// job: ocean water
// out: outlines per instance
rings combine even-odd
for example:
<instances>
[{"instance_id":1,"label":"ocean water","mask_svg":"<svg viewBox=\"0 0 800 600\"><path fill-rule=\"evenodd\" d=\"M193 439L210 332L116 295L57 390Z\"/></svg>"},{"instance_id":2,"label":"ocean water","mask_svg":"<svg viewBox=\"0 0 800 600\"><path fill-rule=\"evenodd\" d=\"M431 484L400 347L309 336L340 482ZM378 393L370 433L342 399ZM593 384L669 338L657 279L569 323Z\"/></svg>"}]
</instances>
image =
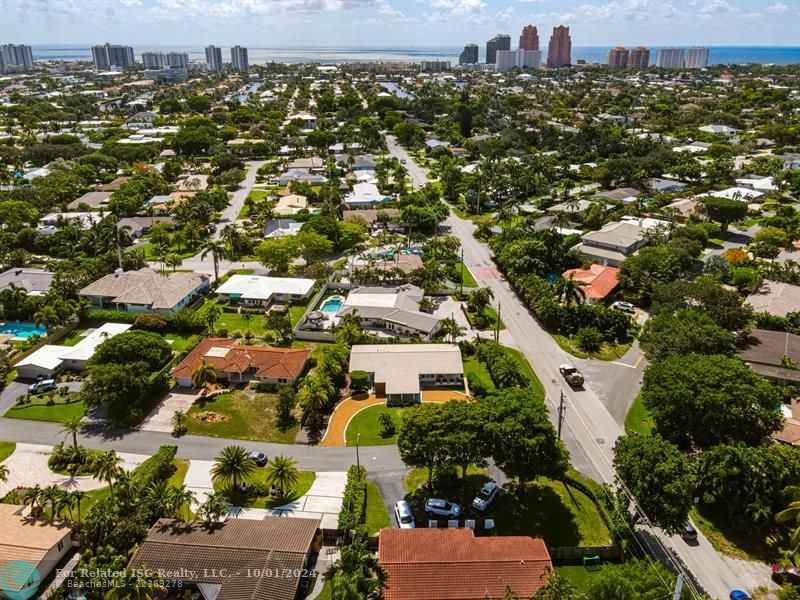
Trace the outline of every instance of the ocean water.
<instances>
[{"instance_id":1,"label":"ocean water","mask_svg":"<svg viewBox=\"0 0 800 600\"><path fill-rule=\"evenodd\" d=\"M462 47L257 47L252 46L248 48L250 64L260 64L269 62L292 63L308 63L315 62L329 64L362 61L390 61L417 62L423 59L444 59L456 63ZM764 46L710 46L710 64L800 64L800 47ZM68 61L91 60L90 45L71 45L32 45L33 57L37 60L63 60ZM143 51L188 52L190 60L205 60L204 47L198 46L133 46L138 59ZM582 59L589 63L603 63L609 47L600 46L586 47L575 46L572 51L573 62ZM655 58L657 47L651 47L651 60ZM228 48L223 48L223 57L227 58L229 54Z\"/></svg>"}]
</instances>

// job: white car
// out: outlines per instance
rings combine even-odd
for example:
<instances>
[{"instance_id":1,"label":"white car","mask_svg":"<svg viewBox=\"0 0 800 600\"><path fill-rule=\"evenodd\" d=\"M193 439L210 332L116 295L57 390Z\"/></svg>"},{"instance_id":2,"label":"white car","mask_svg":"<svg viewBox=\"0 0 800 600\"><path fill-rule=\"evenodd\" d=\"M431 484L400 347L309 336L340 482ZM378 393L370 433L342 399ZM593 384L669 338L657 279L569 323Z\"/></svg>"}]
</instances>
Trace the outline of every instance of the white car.
<instances>
[{"instance_id":1,"label":"white car","mask_svg":"<svg viewBox=\"0 0 800 600\"><path fill-rule=\"evenodd\" d=\"M394 511L399 528L415 528L415 521L409 505L405 500L400 500L395 503Z\"/></svg>"},{"instance_id":2,"label":"white car","mask_svg":"<svg viewBox=\"0 0 800 600\"><path fill-rule=\"evenodd\" d=\"M28 393L35 394L56 389L56 384L54 379L46 379L39 381L32 384L28 387Z\"/></svg>"},{"instance_id":3,"label":"white car","mask_svg":"<svg viewBox=\"0 0 800 600\"><path fill-rule=\"evenodd\" d=\"M482 488L474 499L472 504L474 508L480 511L485 511L496 498L499 493L499 488L495 482L489 481Z\"/></svg>"},{"instance_id":4,"label":"white car","mask_svg":"<svg viewBox=\"0 0 800 600\"><path fill-rule=\"evenodd\" d=\"M461 507L457 504L444 499L434 498L429 498L425 503L425 511L430 514L446 517L458 518L461 513Z\"/></svg>"},{"instance_id":5,"label":"white car","mask_svg":"<svg viewBox=\"0 0 800 600\"><path fill-rule=\"evenodd\" d=\"M633 314L635 313L635 309L634 305L628 302L622 301L617 301L612 304L612 308L625 312Z\"/></svg>"}]
</instances>

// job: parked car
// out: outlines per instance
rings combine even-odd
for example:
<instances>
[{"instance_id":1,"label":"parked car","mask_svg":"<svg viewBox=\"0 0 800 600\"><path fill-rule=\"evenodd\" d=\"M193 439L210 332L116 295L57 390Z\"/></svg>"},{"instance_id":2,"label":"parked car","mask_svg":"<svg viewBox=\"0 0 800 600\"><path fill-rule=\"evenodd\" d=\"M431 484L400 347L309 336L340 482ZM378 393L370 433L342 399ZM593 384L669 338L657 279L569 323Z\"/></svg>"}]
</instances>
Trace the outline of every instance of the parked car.
<instances>
[{"instance_id":1,"label":"parked car","mask_svg":"<svg viewBox=\"0 0 800 600\"><path fill-rule=\"evenodd\" d=\"M54 379L45 379L36 382L32 384L28 387L28 392L32 394L36 394L42 392L53 390L57 387Z\"/></svg>"},{"instance_id":2,"label":"parked car","mask_svg":"<svg viewBox=\"0 0 800 600\"><path fill-rule=\"evenodd\" d=\"M409 505L405 500L400 500L395 503L394 511L399 528L415 528L415 521Z\"/></svg>"},{"instance_id":3,"label":"parked car","mask_svg":"<svg viewBox=\"0 0 800 600\"><path fill-rule=\"evenodd\" d=\"M579 388L584 385L584 377L574 366L566 364L559 365L559 371L564 378L571 387Z\"/></svg>"},{"instance_id":4,"label":"parked car","mask_svg":"<svg viewBox=\"0 0 800 600\"><path fill-rule=\"evenodd\" d=\"M635 309L634 305L628 302L622 301L615 301L611 306L616 309L624 312L631 313L631 314L635 313Z\"/></svg>"},{"instance_id":5,"label":"parked car","mask_svg":"<svg viewBox=\"0 0 800 600\"><path fill-rule=\"evenodd\" d=\"M401 158L400 160L401 164L407 164L407 160L405 158Z\"/></svg>"},{"instance_id":6,"label":"parked car","mask_svg":"<svg viewBox=\"0 0 800 600\"><path fill-rule=\"evenodd\" d=\"M268 461L268 458L266 454L262 452L258 452L254 451L249 454L250 458L259 466L262 467L266 465Z\"/></svg>"},{"instance_id":7,"label":"parked car","mask_svg":"<svg viewBox=\"0 0 800 600\"><path fill-rule=\"evenodd\" d=\"M683 526L681 530L680 534L683 539L687 541L693 541L697 540L698 534L696 529L691 523L687 521Z\"/></svg>"},{"instance_id":8,"label":"parked car","mask_svg":"<svg viewBox=\"0 0 800 600\"><path fill-rule=\"evenodd\" d=\"M460 516L461 512L461 507L457 504L444 499L434 498L429 498L425 503L425 511L429 514L447 517L451 517L456 518Z\"/></svg>"},{"instance_id":9,"label":"parked car","mask_svg":"<svg viewBox=\"0 0 800 600\"><path fill-rule=\"evenodd\" d=\"M479 492L473 501L472 506L479 511L485 511L498 495L499 493L499 488L495 482L489 480Z\"/></svg>"},{"instance_id":10,"label":"parked car","mask_svg":"<svg viewBox=\"0 0 800 600\"><path fill-rule=\"evenodd\" d=\"M773 565L772 572L772 578L775 582L780 584L787 583L794 585L800 585L800 570L795 566L791 564L787 565L777 563Z\"/></svg>"},{"instance_id":11,"label":"parked car","mask_svg":"<svg viewBox=\"0 0 800 600\"><path fill-rule=\"evenodd\" d=\"M751 596L745 592L741 590L732 590L729 596L730 600L752 600Z\"/></svg>"}]
</instances>

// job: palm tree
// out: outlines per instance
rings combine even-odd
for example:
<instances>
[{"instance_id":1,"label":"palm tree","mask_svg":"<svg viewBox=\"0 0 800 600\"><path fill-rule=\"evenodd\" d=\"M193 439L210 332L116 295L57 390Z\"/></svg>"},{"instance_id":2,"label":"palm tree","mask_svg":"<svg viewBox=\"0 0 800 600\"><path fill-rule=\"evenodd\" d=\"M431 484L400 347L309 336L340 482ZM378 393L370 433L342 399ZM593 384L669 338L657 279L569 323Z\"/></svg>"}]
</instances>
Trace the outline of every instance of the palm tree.
<instances>
[{"instance_id":1,"label":"palm tree","mask_svg":"<svg viewBox=\"0 0 800 600\"><path fill-rule=\"evenodd\" d=\"M205 358L202 358L200 363L192 374L192 385L196 388L204 388L209 384L214 384L217 380L217 376L214 367L205 360Z\"/></svg>"},{"instance_id":2,"label":"palm tree","mask_svg":"<svg viewBox=\"0 0 800 600\"><path fill-rule=\"evenodd\" d=\"M53 327L60 325L62 321L60 316L54 306L48 304L43 306L33 315L34 321L37 326L44 324L49 334Z\"/></svg>"},{"instance_id":3,"label":"palm tree","mask_svg":"<svg viewBox=\"0 0 800 600\"><path fill-rule=\"evenodd\" d=\"M386 587L387 577L386 573L377 560L368 550L361 541L342 548L340 558L326 570L324 576L326 581L330 581L332 590L331 597L336 600L350 600L382 598L382 590Z\"/></svg>"},{"instance_id":4,"label":"palm tree","mask_svg":"<svg viewBox=\"0 0 800 600\"><path fill-rule=\"evenodd\" d=\"M61 489L54 485L50 485L41 490L40 502L43 507L50 506L50 521L52 522L57 516L57 512L59 508Z\"/></svg>"},{"instance_id":5,"label":"palm tree","mask_svg":"<svg viewBox=\"0 0 800 600\"><path fill-rule=\"evenodd\" d=\"M792 521L795 523L791 536L791 540L795 547L794 552L796 552L800 546L800 486L791 485L784 488L783 493L791 499L786 509L779 512L774 516L777 523L784 523Z\"/></svg>"},{"instance_id":6,"label":"palm tree","mask_svg":"<svg viewBox=\"0 0 800 600\"><path fill-rule=\"evenodd\" d=\"M85 499L87 495L85 491L79 490L74 490L71 494L77 509L77 521L81 523L81 502Z\"/></svg>"},{"instance_id":7,"label":"palm tree","mask_svg":"<svg viewBox=\"0 0 800 600\"><path fill-rule=\"evenodd\" d=\"M98 455L95 460L93 465L95 470L93 477L98 480L108 482L110 494L112 499L114 498L114 481L118 479L121 473L123 472L120 466L122 459L118 456L114 450L109 450Z\"/></svg>"},{"instance_id":8,"label":"palm tree","mask_svg":"<svg viewBox=\"0 0 800 600\"><path fill-rule=\"evenodd\" d=\"M214 327L216 322L222 313L222 309L216 304L211 304L206 310L204 316L205 322L209 330L213 335L214 331Z\"/></svg>"},{"instance_id":9,"label":"palm tree","mask_svg":"<svg viewBox=\"0 0 800 600\"><path fill-rule=\"evenodd\" d=\"M104 600L156 600L167 593L167 589L161 584L146 577L143 570L139 569L125 569L117 574L112 581L110 589L104 594Z\"/></svg>"},{"instance_id":10,"label":"palm tree","mask_svg":"<svg viewBox=\"0 0 800 600\"><path fill-rule=\"evenodd\" d=\"M281 496L285 496L288 490L290 490L296 485L299 480L299 471L296 466L296 462L291 458L281 455L277 455L272 458L267 466L266 473L266 482L272 486L277 487Z\"/></svg>"},{"instance_id":11,"label":"palm tree","mask_svg":"<svg viewBox=\"0 0 800 600\"><path fill-rule=\"evenodd\" d=\"M78 451L77 435L81 430L83 426L81 417L73 417L64 422L60 430L60 433L64 433L72 436L73 444L73 449L76 454Z\"/></svg>"},{"instance_id":12,"label":"palm tree","mask_svg":"<svg viewBox=\"0 0 800 600\"><path fill-rule=\"evenodd\" d=\"M456 343L458 337L462 334L464 327L460 325L452 318L444 318L440 323L440 330L445 337L445 338L449 338L451 343Z\"/></svg>"},{"instance_id":13,"label":"palm tree","mask_svg":"<svg viewBox=\"0 0 800 600\"><path fill-rule=\"evenodd\" d=\"M183 262L182 258L179 254L175 253L168 253L165 257L165 266L173 268L173 272L176 272L177 268L181 266Z\"/></svg>"},{"instance_id":14,"label":"palm tree","mask_svg":"<svg viewBox=\"0 0 800 600\"><path fill-rule=\"evenodd\" d=\"M6 482L8 478L9 470L7 466L5 465L0 464L0 482Z\"/></svg>"},{"instance_id":15,"label":"palm tree","mask_svg":"<svg viewBox=\"0 0 800 600\"><path fill-rule=\"evenodd\" d=\"M580 304L585 300L585 292L583 288L585 283L574 278L574 272L567 278L562 278L557 281L555 285L555 289L558 299L564 302L568 307L571 303Z\"/></svg>"},{"instance_id":16,"label":"palm tree","mask_svg":"<svg viewBox=\"0 0 800 600\"><path fill-rule=\"evenodd\" d=\"M485 309L494 298L494 293L489 287L480 287L469 294L469 298L468 303L470 306L477 314L482 315Z\"/></svg>"},{"instance_id":17,"label":"palm tree","mask_svg":"<svg viewBox=\"0 0 800 600\"><path fill-rule=\"evenodd\" d=\"M233 490L237 489L240 481L245 481L252 476L256 469L256 464L243 447L235 445L231 445L224 448L217 457L211 471L212 476L214 480L224 484L230 484Z\"/></svg>"},{"instance_id":18,"label":"palm tree","mask_svg":"<svg viewBox=\"0 0 800 600\"><path fill-rule=\"evenodd\" d=\"M172 518L186 520L182 517L188 517L190 513L190 505L196 501L195 494L183 485L179 487L169 487L167 491L167 504L169 508L169 513Z\"/></svg>"},{"instance_id":19,"label":"palm tree","mask_svg":"<svg viewBox=\"0 0 800 600\"><path fill-rule=\"evenodd\" d=\"M218 281L219 277L219 261L226 256L226 249L225 244L215 240L207 240L203 246L201 254L201 261L210 254L213 260L215 281Z\"/></svg>"},{"instance_id":20,"label":"palm tree","mask_svg":"<svg viewBox=\"0 0 800 600\"><path fill-rule=\"evenodd\" d=\"M208 495L205 502L198 508L198 515L208 524L219 522L223 517L227 515L229 511L227 502L221 494L215 492Z\"/></svg>"},{"instance_id":21,"label":"palm tree","mask_svg":"<svg viewBox=\"0 0 800 600\"><path fill-rule=\"evenodd\" d=\"M252 313L248 312L244 312L242 315L242 319L246 322L247 326L247 333L251 335L251 323L254 317Z\"/></svg>"},{"instance_id":22,"label":"palm tree","mask_svg":"<svg viewBox=\"0 0 800 600\"><path fill-rule=\"evenodd\" d=\"M40 508L42 505L42 488L37 484L30 488L26 491L25 496L23 500L23 505L27 506L30 505L32 510Z\"/></svg>"},{"instance_id":23,"label":"palm tree","mask_svg":"<svg viewBox=\"0 0 800 600\"><path fill-rule=\"evenodd\" d=\"M185 412L180 410L176 410L173 414L171 421L173 426L173 433L177 435L183 434L186 430L186 421L187 417Z\"/></svg>"}]
</instances>

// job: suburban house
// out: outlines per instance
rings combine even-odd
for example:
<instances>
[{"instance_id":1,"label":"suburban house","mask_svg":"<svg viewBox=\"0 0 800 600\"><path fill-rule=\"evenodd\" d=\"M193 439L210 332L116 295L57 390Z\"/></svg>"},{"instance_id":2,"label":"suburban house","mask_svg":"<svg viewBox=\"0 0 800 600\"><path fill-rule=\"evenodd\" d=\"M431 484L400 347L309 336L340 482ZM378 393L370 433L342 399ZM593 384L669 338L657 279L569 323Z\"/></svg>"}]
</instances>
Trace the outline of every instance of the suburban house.
<instances>
[{"instance_id":1,"label":"suburban house","mask_svg":"<svg viewBox=\"0 0 800 600\"><path fill-rule=\"evenodd\" d=\"M401 224L391 223L399 218L400 214L397 209L389 208L382 209L342 210L342 219L346 222L363 222L369 231L381 229L385 227L391 230L403 230L404 228Z\"/></svg>"},{"instance_id":2,"label":"suburban house","mask_svg":"<svg viewBox=\"0 0 800 600\"><path fill-rule=\"evenodd\" d=\"M519 598L531 598L546 583L553 571L553 565L543 539L524 536L502 536L476 537L470 528L447 529L427 528L405 529L384 529L380 530L379 540L378 561L388 574L388 586L384 593L384 600L499 600L508 597L509 591Z\"/></svg>"},{"instance_id":3,"label":"suburban house","mask_svg":"<svg viewBox=\"0 0 800 600\"><path fill-rule=\"evenodd\" d=\"M103 184L98 187L99 191L111 192L115 191L119 189L131 179L131 176L119 176L107 184Z\"/></svg>"},{"instance_id":4,"label":"suburban house","mask_svg":"<svg viewBox=\"0 0 800 600\"><path fill-rule=\"evenodd\" d=\"M800 446L800 400L793 399L789 405L782 404L781 409L784 419L783 429L770 435L775 440L782 443Z\"/></svg>"},{"instance_id":5,"label":"suburban house","mask_svg":"<svg viewBox=\"0 0 800 600\"><path fill-rule=\"evenodd\" d=\"M391 197L381 193L375 183L363 182L354 184L352 191L344 197L343 202L348 208L359 207L371 207L375 205L385 203L390 201Z\"/></svg>"},{"instance_id":6,"label":"suburban house","mask_svg":"<svg viewBox=\"0 0 800 600\"><path fill-rule=\"evenodd\" d=\"M80 210L83 205L87 206L92 209L99 209L107 206L112 193L107 191L95 191L87 193L68 204L67 207L70 210Z\"/></svg>"},{"instance_id":7,"label":"suburban house","mask_svg":"<svg viewBox=\"0 0 800 600\"><path fill-rule=\"evenodd\" d=\"M778 317L785 317L791 313L800 312L800 286L787 283L769 280L764 280L761 288L747 297L744 302L758 312L765 312Z\"/></svg>"},{"instance_id":8,"label":"suburban house","mask_svg":"<svg viewBox=\"0 0 800 600\"><path fill-rule=\"evenodd\" d=\"M336 316L340 318L347 314L356 312L362 320L362 324L366 329L373 328L383 330L390 335L403 336L418 336L428 340L439 330L441 321L438 317L419 311L419 305L425 293L419 287L408 284L395 287L359 287L351 290L344 301Z\"/></svg>"},{"instance_id":9,"label":"suburban house","mask_svg":"<svg viewBox=\"0 0 800 600\"><path fill-rule=\"evenodd\" d=\"M456 344L398 344L396 345L356 345L351 348L349 371L365 371L368 375L370 384L377 396L385 396L388 404L404 404L421 401L423 386L463 386L463 366L460 349Z\"/></svg>"},{"instance_id":10,"label":"suburban house","mask_svg":"<svg viewBox=\"0 0 800 600\"><path fill-rule=\"evenodd\" d=\"M696 210L699 203L697 199L693 198L680 198L663 207L665 211L669 211L674 217L677 222L686 222L689 218Z\"/></svg>"},{"instance_id":11,"label":"suburban house","mask_svg":"<svg viewBox=\"0 0 800 600\"><path fill-rule=\"evenodd\" d=\"M577 281L583 283L582 290L587 303L591 304L604 301L615 290L618 285L619 268L593 263L587 268L578 268L565 271L562 275L563 278L568 279L572 278Z\"/></svg>"},{"instance_id":12,"label":"suburban house","mask_svg":"<svg viewBox=\"0 0 800 600\"><path fill-rule=\"evenodd\" d=\"M325 168L325 163L321 157L309 157L307 158L297 158L291 161L286 164L286 169L304 169L312 171L321 171Z\"/></svg>"},{"instance_id":13,"label":"suburban house","mask_svg":"<svg viewBox=\"0 0 800 600\"><path fill-rule=\"evenodd\" d=\"M628 257L635 253L646 242L643 238L644 230L635 223L625 222L613 222L607 224L597 231L591 231L584 234L581 242L574 247L585 259L595 261L603 264L617 267Z\"/></svg>"},{"instance_id":14,"label":"suburban house","mask_svg":"<svg viewBox=\"0 0 800 600\"><path fill-rule=\"evenodd\" d=\"M11 504L0 504L0 573L4 574L0 588L0 596L5 597L3 593L15 600L26 600L36 595L41 581L48 577L72 547L72 531L70 526L65 523L57 523L25 516L21 514L25 507Z\"/></svg>"},{"instance_id":15,"label":"suburban house","mask_svg":"<svg viewBox=\"0 0 800 600\"><path fill-rule=\"evenodd\" d=\"M301 229L304 223L291 219L278 219L267 221L265 224L264 238L267 239L282 238L287 236L296 235Z\"/></svg>"},{"instance_id":16,"label":"suburban house","mask_svg":"<svg viewBox=\"0 0 800 600\"><path fill-rule=\"evenodd\" d=\"M164 276L149 268L143 268L139 270L126 272L118 270L105 276L80 290L79 295L88 299L93 308L140 312L150 312L162 314L174 314L187 306L209 290L209 276L190 272L177 272Z\"/></svg>"},{"instance_id":17,"label":"suburban house","mask_svg":"<svg viewBox=\"0 0 800 600\"><path fill-rule=\"evenodd\" d=\"M42 235L52 235L68 224L73 223L78 225L82 229L87 230L101 221L103 217L102 212L53 212L41 217L38 224L37 232Z\"/></svg>"},{"instance_id":18,"label":"suburban house","mask_svg":"<svg viewBox=\"0 0 800 600\"><path fill-rule=\"evenodd\" d=\"M130 329L133 325L122 323L105 323L99 328L87 331L79 342L73 346L54 345L46 344L18 362L15 366L18 376L23 379L50 378L60 371L65 370L81 371L85 369L89 360L93 355L97 347L106 340Z\"/></svg>"},{"instance_id":19,"label":"suburban house","mask_svg":"<svg viewBox=\"0 0 800 600\"><path fill-rule=\"evenodd\" d=\"M217 288L216 292L220 300L250 306L262 306L266 307L275 302L282 303L308 299L314 290L315 280L309 279L234 274L224 283Z\"/></svg>"},{"instance_id":20,"label":"suburban house","mask_svg":"<svg viewBox=\"0 0 800 600\"><path fill-rule=\"evenodd\" d=\"M170 226L173 222L173 217L169 216L140 216L136 217L125 217L118 220L118 229L125 229L133 239L137 239L150 232L152 226L156 223L164 223Z\"/></svg>"},{"instance_id":21,"label":"suburban house","mask_svg":"<svg viewBox=\"0 0 800 600\"><path fill-rule=\"evenodd\" d=\"M303 210L308 208L308 202L305 196L294 194L290 194L278 198L278 201L272 212L276 215L283 216L293 215Z\"/></svg>"},{"instance_id":22,"label":"suburban house","mask_svg":"<svg viewBox=\"0 0 800 600\"><path fill-rule=\"evenodd\" d=\"M726 125L718 124L710 124L703 126L699 127L698 130L709 134L718 135L726 137L731 137L738 131L734 128Z\"/></svg>"},{"instance_id":23,"label":"suburban house","mask_svg":"<svg viewBox=\"0 0 800 600\"><path fill-rule=\"evenodd\" d=\"M698 197L719 197L746 202L753 202L764 196L764 192L744 187L732 187L722 190L718 190L699 195Z\"/></svg>"},{"instance_id":24,"label":"suburban house","mask_svg":"<svg viewBox=\"0 0 800 600\"><path fill-rule=\"evenodd\" d=\"M286 119L285 123L290 123L296 120L300 120L302 123L301 127L306 130L312 130L316 129L317 124L317 120L315 116L311 114L304 112L289 115Z\"/></svg>"},{"instance_id":25,"label":"suburban house","mask_svg":"<svg viewBox=\"0 0 800 600\"><path fill-rule=\"evenodd\" d=\"M349 263L350 268L354 271L369 269L375 269L383 271L389 271L393 269L398 269L407 275L416 269L424 267L421 255L412 253L404 253L400 252L391 257L385 257L374 259L364 258L363 256L355 257Z\"/></svg>"},{"instance_id":26,"label":"suburban house","mask_svg":"<svg viewBox=\"0 0 800 600\"><path fill-rule=\"evenodd\" d=\"M648 187L652 189L656 193L668 193L681 191L687 187L689 187L685 183L669 179L657 178L653 178L648 181Z\"/></svg>"},{"instance_id":27,"label":"suburban house","mask_svg":"<svg viewBox=\"0 0 800 600\"><path fill-rule=\"evenodd\" d=\"M321 185L327 181L326 177L320 174L313 173L306 169L290 169L278 176L278 185L285 186L294 181L302 181L307 182L312 185Z\"/></svg>"},{"instance_id":28,"label":"suburban house","mask_svg":"<svg viewBox=\"0 0 800 600\"><path fill-rule=\"evenodd\" d=\"M637 197L640 193L640 191L634 188L617 188L613 190L596 193L593 197L609 200L620 201L626 204L629 204L635 202Z\"/></svg>"},{"instance_id":29,"label":"suburban house","mask_svg":"<svg viewBox=\"0 0 800 600\"><path fill-rule=\"evenodd\" d=\"M800 370L796 369L800 361L800 336L786 332L758 329L753 329L748 333L747 345L737 353L744 360L751 370L770 380L797 385L800 381Z\"/></svg>"},{"instance_id":30,"label":"suburban house","mask_svg":"<svg viewBox=\"0 0 800 600\"><path fill-rule=\"evenodd\" d=\"M12 286L19 289L24 289L27 294L32 296L45 294L49 291L54 275L50 272L43 269L33 268L12 268L0 274L0 291L4 290Z\"/></svg>"},{"instance_id":31,"label":"suburban house","mask_svg":"<svg viewBox=\"0 0 800 600\"><path fill-rule=\"evenodd\" d=\"M299 595L304 573L313 568L313 558L321 545L321 537L318 533L319 519L289 518L266 516L263 520L243 519L231 519L211 525L198 521L188 523L166 519L159 520L151 529L130 560L128 567L134 569L146 568L156 573L163 572L172 574L168 579L176 580L174 592L181 597L187 589L193 598L205 600L295 600Z\"/></svg>"},{"instance_id":32,"label":"suburban house","mask_svg":"<svg viewBox=\"0 0 800 600\"><path fill-rule=\"evenodd\" d=\"M295 382L304 371L311 351L307 349L275 348L263 346L242 345L237 340L228 338L206 337L170 372L180 387L192 387L192 375L203 360L215 369L218 380L236 383L255 381L267 384L290 384Z\"/></svg>"}]
</instances>

